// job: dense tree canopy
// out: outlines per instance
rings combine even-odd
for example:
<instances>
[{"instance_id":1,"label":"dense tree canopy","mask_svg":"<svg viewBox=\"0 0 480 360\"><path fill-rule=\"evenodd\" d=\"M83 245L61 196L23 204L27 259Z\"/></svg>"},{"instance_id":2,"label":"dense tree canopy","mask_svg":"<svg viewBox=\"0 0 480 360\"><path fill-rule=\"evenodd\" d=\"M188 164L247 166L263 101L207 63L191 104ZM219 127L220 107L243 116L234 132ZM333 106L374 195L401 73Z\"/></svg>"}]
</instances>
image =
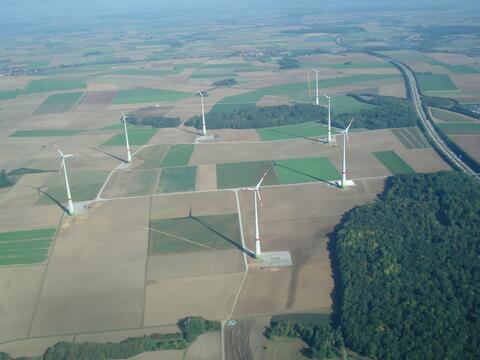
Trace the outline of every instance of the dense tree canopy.
<instances>
[{"instance_id":1,"label":"dense tree canopy","mask_svg":"<svg viewBox=\"0 0 480 360\"><path fill-rule=\"evenodd\" d=\"M340 316L343 333L347 344L351 349L369 357L383 359L480 359L480 188L477 182L463 173L443 172L438 174L407 175L391 178L383 195L374 203L355 208L346 215L337 233L333 248L339 271L338 285L341 296Z\"/></svg>"},{"instance_id":2,"label":"dense tree canopy","mask_svg":"<svg viewBox=\"0 0 480 360\"><path fill-rule=\"evenodd\" d=\"M179 118L166 117L158 115L159 116L154 116L138 117L134 115L129 114L127 118L127 122L135 125L139 125L150 126L156 128L177 127L181 122Z\"/></svg>"},{"instance_id":3,"label":"dense tree canopy","mask_svg":"<svg viewBox=\"0 0 480 360\"><path fill-rule=\"evenodd\" d=\"M229 112L209 112L206 117L207 128L211 129L230 128L242 129L251 128L260 128L298 123L313 121L317 121L325 118L326 114L326 109L310 104L295 104L291 106L286 105L263 107L247 107ZM195 116L186 122L186 125L194 126L198 129L202 128L201 117Z\"/></svg>"},{"instance_id":4,"label":"dense tree canopy","mask_svg":"<svg viewBox=\"0 0 480 360\"><path fill-rule=\"evenodd\" d=\"M213 86L220 87L227 87L232 86L238 84L237 80L234 78L229 78L227 79L219 80L212 83Z\"/></svg>"},{"instance_id":5,"label":"dense tree canopy","mask_svg":"<svg viewBox=\"0 0 480 360\"><path fill-rule=\"evenodd\" d=\"M416 126L418 117L412 104L409 100L393 97L369 95L349 95L360 101L376 106L370 109L364 109L354 113L348 113L340 114L334 117L332 122L334 126L342 128L346 127L351 118L355 116L355 121L351 126L356 128L379 129Z\"/></svg>"}]
</instances>

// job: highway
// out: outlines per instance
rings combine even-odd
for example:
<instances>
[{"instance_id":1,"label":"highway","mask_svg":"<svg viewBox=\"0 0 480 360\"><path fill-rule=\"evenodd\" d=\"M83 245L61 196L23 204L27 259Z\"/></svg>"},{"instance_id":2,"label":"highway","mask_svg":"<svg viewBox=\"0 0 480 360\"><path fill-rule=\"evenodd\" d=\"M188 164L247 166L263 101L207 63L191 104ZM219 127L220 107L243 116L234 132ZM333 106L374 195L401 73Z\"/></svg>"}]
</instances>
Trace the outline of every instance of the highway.
<instances>
[{"instance_id":1,"label":"highway","mask_svg":"<svg viewBox=\"0 0 480 360\"><path fill-rule=\"evenodd\" d=\"M422 123L428 137L435 143L438 150L458 168L472 176L477 180L480 180L480 176L471 168L458 156L453 152L443 140L433 125L432 122L426 114L422 105L422 100L417 82L412 70L402 63L394 59L384 55L375 53L368 53L368 55L376 56L377 57L390 62L394 64L402 70L410 91L410 95L416 109L419 118ZM351 51L362 52L343 43L340 36L336 38L336 43L340 46Z\"/></svg>"}]
</instances>

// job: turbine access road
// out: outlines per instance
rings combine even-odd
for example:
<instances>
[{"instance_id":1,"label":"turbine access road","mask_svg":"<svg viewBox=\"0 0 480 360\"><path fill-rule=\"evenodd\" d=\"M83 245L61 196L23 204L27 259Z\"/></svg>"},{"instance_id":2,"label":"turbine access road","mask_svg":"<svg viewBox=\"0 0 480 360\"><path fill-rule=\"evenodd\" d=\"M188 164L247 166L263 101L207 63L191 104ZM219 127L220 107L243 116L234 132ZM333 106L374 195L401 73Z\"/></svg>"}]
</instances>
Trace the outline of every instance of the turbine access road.
<instances>
[{"instance_id":1,"label":"turbine access road","mask_svg":"<svg viewBox=\"0 0 480 360\"><path fill-rule=\"evenodd\" d=\"M410 95L415 107L420 120L421 121L428 136L436 145L437 149L456 166L463 171L474 177L478 181L480 181L480 174L477 173L471 168L457 155L451 150L438 133L432 122L426 114L424 110L418 84L413 72L408 66L392 58L385 55L370 52L366 55L371 55L392 63L402 70L410 91ZM343 43L340 35L336 40L336 44L350 51L363 52Z\"/></svg>"}]
</instances>

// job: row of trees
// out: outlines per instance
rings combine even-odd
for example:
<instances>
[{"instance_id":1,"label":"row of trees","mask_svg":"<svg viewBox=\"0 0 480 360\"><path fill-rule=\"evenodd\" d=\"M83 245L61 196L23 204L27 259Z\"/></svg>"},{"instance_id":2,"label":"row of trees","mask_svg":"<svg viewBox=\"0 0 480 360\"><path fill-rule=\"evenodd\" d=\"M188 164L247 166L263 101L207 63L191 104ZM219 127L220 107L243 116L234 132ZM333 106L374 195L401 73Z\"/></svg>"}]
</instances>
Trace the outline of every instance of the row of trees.
<instances>
[{"instance_id":1,"label":"row of trees","mask_svg":"<svg viewBox=\"0 0 480 360\"><path fill-rule=\"evenodd\" d=\"M219 80L212 83L212 86L221 87L226 87L233 86L239 83L237 81L235 78L229 78L227 79Z\"/></svg>"},{"instance_id":2,"label":"row of trees","mask_svg":"<svg viewBox=\"0 0 480 360\"><path fill-rule=\"evenodd\" d=\"M455 99L430 96L422 95L422 102L427 106L439 108L449 110L455 112L461 113L461 114L473 117L480 119L480 114L473 111L467 106L461 104Z\"/></svg>"},{"instance_id":3,"label":"row of trees","mask_svg":"<svg viewBox=\"0 0 480 360\"><path fill-rule=\"evenodd\" d=\"M206 118L207 128L211 129L230 128L240 129L255 128L260 128L298 123L321 120L326 118L326 109L310 104L295 104L291 106L286 105L263 107L247 107L229 112L209 112ZM200 116L194 116L184 124L195 127L200 130L202 124Z\"/></svg>"},{"instance_id":4,"label":"row of trees","mask_svg":"<svg viewBox=\"0 0 480 360\"><path fill-rule=\"evenodd\" d=\"M134 125L150 126L156 128L173 128L179 126L181 122L179 118L168 117L160 116L162 115L154 116L138 117L135 115L129 114L127 118L127 122Z\"/></svg>"},{"instance_id":5,"label":"row of trees","mask_svg":"<svg viewBox=\"0 0 480 360\"><path fill-rule=\"evenodd\" d=\"M42 356L33 358L27 357L23 357L15 359L6 353L0 351L0 360L89 360L126 359L148 351L180 349L185 349L200 335L207 332L219 331L221 326L219 322L206 320L201 317L189 317L179 321L178 325L181 331L180 333L146 335L137 337L132 337L118 343L96 343L90 342L78 343L60 342L48 348Z\"/></svg>"},{"instance_id":6,"label":"row of trees","mask_svg":"<svg viewBox=\"0 0 480 360\"><path fill-rule=\"evenodd\" d=\"M345 351L342 335L340 329L335 329L329 324L322 325L318 324L307 324L288 321L272 321L270 325L265 331L265 335L270 341L276 337L296 337L301 339L309 346L301 351L310 358L319 359L325 359L343 355Z\"/></svg>"},{"instance_id":7,"label":"row of trees","mask_svg":"<svg viewBox=\"0 0 480 360\"><path fill-rule=\"evenodd\" d=\"M336 260L339 277L335 280L340 294L340 321L346 343L352 350L371 358L388 359L480 359L480 263L478 259L480 251L480 189L477 182L463 173L451 172L440 173L404 175L388 179L385 191L376 202L356 208L345 215L333 241L333 255Z\"/></svg>"}]
</instances>

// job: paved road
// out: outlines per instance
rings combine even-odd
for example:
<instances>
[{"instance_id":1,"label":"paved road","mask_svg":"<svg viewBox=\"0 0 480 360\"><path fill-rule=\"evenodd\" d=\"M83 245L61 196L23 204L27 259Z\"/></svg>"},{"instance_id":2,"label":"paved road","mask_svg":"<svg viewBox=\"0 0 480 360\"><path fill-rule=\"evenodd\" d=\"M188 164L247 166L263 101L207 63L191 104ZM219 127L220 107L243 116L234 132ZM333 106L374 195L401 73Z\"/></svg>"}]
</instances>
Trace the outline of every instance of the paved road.
<instances>
[{"instance_id":1,"label":"paved road","mask_svg":"<svg viewBox=\"0 0 480 360\"><path fill-rule=\"evenodd\" d=\"M249 338L252 325L252 320L239 320L234 326L230 326L226 325L224 330L225 334L225 360L253 360L253 356L250 347Z\"/></svg>"},{"instance_id":2,"label":"paved road","mask_svg":"<svg viewBox=\"0 0 480 360\"><path fill-rule=\"evenodd\" d=\"M403 70L407 82L409 87L411 96L420 120L423 124L430 139L436 144L438 149L453 163L461 170L473 176L475 179L480 180L480 175L478 174L472 169L458 156L453 152L443 140L433 126L432 122L426 114L422 106L422 101L417 82L412 70L402 63L394 59L384 55L373 53L369 53L369 54L391 62L393 63ZM336 41L338 45L352 51L360 51L343 43L340 36Z\"/></svg>"}]
</instances>

